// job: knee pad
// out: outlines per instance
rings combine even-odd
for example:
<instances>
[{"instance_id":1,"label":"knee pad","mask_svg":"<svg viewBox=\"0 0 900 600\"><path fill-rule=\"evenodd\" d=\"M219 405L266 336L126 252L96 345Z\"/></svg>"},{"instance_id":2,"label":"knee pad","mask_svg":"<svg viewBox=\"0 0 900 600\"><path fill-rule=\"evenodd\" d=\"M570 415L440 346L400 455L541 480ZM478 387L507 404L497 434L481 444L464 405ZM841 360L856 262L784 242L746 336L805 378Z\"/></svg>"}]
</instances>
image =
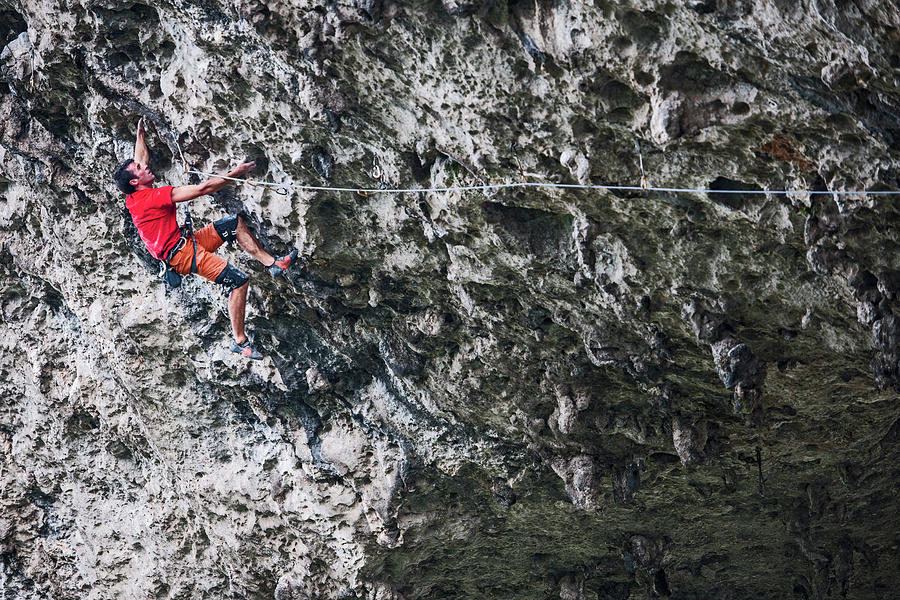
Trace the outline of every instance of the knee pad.
<instances>
[{"instance_id":1,"label":"knee pad","mask_svg":"<svg viewBox=\"0 0 900 600\"><path fill-rule=\"evenodd\" d=\"M249 277L243 272L229 263L215 280L215 283L224 286L228 294L247 283L249 281Z\"/></svg>"},{"instance_id":2,"label":"knee pad","mask_svg":"<svg viewBox=\"0 0 900 600\"><path fill-rule=\"evenodd\" d=\"M223 241L229 244L233 243L236 239L236 230L238 223L239 216L236 213L215 221L213 224L216 231L220 236Z\"/></svg>"}]
</instances>

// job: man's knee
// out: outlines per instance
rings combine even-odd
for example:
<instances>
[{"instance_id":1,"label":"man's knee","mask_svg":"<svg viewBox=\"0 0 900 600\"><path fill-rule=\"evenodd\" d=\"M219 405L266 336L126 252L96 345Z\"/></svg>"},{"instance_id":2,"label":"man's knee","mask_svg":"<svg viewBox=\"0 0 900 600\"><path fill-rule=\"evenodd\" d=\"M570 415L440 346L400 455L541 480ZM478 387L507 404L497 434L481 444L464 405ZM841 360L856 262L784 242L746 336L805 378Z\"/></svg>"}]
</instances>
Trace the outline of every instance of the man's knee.
<instances>
[{"instance_id":1,"label":"man's knee","mask_svg":"<svg viewBox=\"0 0 900 600\"><path fill-rule=\"evenodd\" d=\"M249 278L244 272L228 263L219 276L215 279L215 283L222 285L228 294L241 287L248 284Z\"/></svg>"},{"instance_id":2,"label":"man's knee","mask_svg":"<svg viewBox=\"0 0 900 600\"><path fill-rule=\"evenodd\" d=\"M218 220L213 223L214 228L224 242L231 244L236 240L236 235L238 227L243 224L241 219L237 214L233 214Z\"/></svg>"}]
</instances>

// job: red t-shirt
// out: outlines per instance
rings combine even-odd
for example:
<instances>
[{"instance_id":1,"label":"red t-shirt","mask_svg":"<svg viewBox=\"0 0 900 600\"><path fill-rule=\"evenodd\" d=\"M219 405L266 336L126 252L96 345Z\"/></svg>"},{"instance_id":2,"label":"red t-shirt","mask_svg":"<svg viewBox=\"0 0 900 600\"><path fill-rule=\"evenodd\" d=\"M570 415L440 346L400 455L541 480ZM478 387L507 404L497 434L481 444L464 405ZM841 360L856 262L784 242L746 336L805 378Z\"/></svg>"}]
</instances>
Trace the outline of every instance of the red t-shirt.
<instances>
[{"instance_id":1,"label":"red t-shirt","mask_svg":"<svg viewBox=\"0 0 900 600\"><path fill-rule=\"evenodd\" d=\"M176 217L176 208L172 196L173 185L164 187L143 189L126 196L126 204L141 238L152 256L158 259L163 260L167 253L177 242L180 236L180 232Z\"/></svg>"}]
</instances>

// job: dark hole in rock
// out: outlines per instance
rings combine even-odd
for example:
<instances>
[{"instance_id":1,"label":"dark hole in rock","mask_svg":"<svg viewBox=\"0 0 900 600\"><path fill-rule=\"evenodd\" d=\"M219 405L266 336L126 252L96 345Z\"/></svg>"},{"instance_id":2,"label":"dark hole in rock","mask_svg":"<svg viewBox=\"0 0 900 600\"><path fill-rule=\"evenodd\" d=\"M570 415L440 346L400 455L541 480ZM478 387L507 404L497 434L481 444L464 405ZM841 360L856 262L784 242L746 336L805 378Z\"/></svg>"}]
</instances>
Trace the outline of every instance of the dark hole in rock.
<instances>
[{"instance_id":1,"label":"dark hole in rock","mask_svg":"<svg viewBox=\"0 0 900 600\"><path fill-rule=\"evenodd\" d=\"M796 367L798 363L796 359L784 359L777 362L777 367L779 372L784 372Z\"/></svg>"},{"instance_id":2,"label":"dark hole in rock","mask_svg":"<svg viewBox=\"0 0 900 600\"><path fill-rule=\"evenodd\" d=\"M526 327L533 330L539 329L543 327L547 327L554 324L550 311L540 305L529 310L526 319Z\"/></svg>"},{"instance_id":3,"label":"dark hole in rock","mask_svg":"<svg viewBox=\"0 0 900 600\"><path fill-rule=\"evenodd\" d=\"M134 23L139 23L146 28L159 24L159 17L156 9L148 5L138 3L113 4L114 8L110 8L99 6L94 6L89 9L99 17L110 31L120 31L132 29Z\"/></svg>"},{"instance_id":4,"label":"dark hole in rock","mask_svg":"<svg viewBox=\"0 0 900 600\"><path fill-rule=\"evenodd\" d=\"M680 462L680 459L677 455L664 452L651 453L649 457L650 461L655 464L675 464Z\"/></svg>"},{"instance_id":5,"label":"dark hole in rock","mask_svg":"<svg viewBox=\"0 0 900 600\"><path fill-rule=\"evenodd\" d=\"M123 52L114 52L108 56L107 61L110 67L114 68L122 66L131 62L131 60L128 55Z\"/></svg>"},{"instance_id":6,"label":"dark hole in rock","mask_svg":"<svg viewBox=\"0 0 900 600\"><path fill-rule=\"evenodd\" d=\"M151 147L149 151L150 153L150 167L153 172L157 174L169 169L173 164L173 157L169 152L162 150L166 146L158 146L156 147Z\"/></svg>"},{"instance_id":7,"label":"dark hole in rock","mask_svg":"<svg viewBox=\"0 0 900 600\"><path fill-rule=\"evenodd\" d=\"M124 459L130 459L133 455L130 449L120 440L111 440L106 446L106 451L117 458Z\"/></svg>"},{"instance_id":8,"label":"dark hole in rock","mask_svg":"<svg viewBox=\"0 0 900 600\"><path fill-rule=\"evenodd\" d=\"M617 581L604 581L598 586L596 600L627 600L631 595L631 582Z\"/></svg>"},{"instance_id":9,"label":"dark hole in rock","mask_svg":"<svg viewBox=\"0 0 900 600\"><path fill-rule=\"evenodd\" d=\"M734 210L738 210L744 207L751 199L753 195L721 191L711 191L707 194L711 200L716 203L725 206ZM736 190L749 191L758 189L753 185L723 177L718 177L708 185L710 190Z\"/></svg>"},{"instance_id":10,"label":"dark hole in rock","mask_svg":"<svg viewBox=\"0 0 900 600\"><path fill-rule=\"evenodd\" d=\"M645 26L640 28L635 32L634 36L638 43L645 46L655 43L660 39L660 31L658 28L651 26Z\"/></svg>"},{"instance_id":11,"label":"dark hole in rock","mask_svg":"<svg viewBox=\"0 0 900 600\"><path fill-rule=\"evenodd\" d=\"M506 507L512 506L517 500L515 493L505 480L499 477L494 477L492 484L492 491L494 499L502 505Z\"/></svg>"},{"instance_id":12,"label":"dark hole in rock","mask_svg":"<svg viewBox=\"0 0 900 600\"><path fill-rule=\"evenodd\" d=\"M843 145L852 146L861 146L865 141L859 136L855 134L841 134L839 137L840 141Z\"/></svg>"},{"instance_id":13,"label":"dark hole in rock","mask_svg":"<svg viewBox=\"0 0 900 600\"><path fill-rule=\"evenodd\" d=\"M670 591L664 570L660 569L654 575L652 590L654 595L658 597L667 597L670 595Z\"/></svg>"},{"instance_id":14,"label":"dark hole in rock","mask_svg":"<svg viewBox=\"0 0 900 600\"><path fill-rule=\"evenodd\" d=\"M133 60L140 59L144 54L141 46L135 43L136 44L130 44L124 47L122 50L125 54Z\"/></svg>"},{"instance_id":15,"label":"dark hole in rock","mask_svg":"<svg viewBox=\"0 0 900 600\"><path fill-rule=\"evenodd\" d=\"M159 51L160 55L164 58L171 57L174 53L176 47L175 43L169 40L165 40L160 44Z\"/></svg>"},{"instance_id":16,"label":"dark hole in rock","mask_svg":"<svg viewBox=\"0 0 900 600\"><path fill-rule=\"evenodd\" d=\"M596 125L587 119L581 116L574 118L571 124L573 135L577 138L594 136L599 131Z\"/></svg>"},{"instance_id":17,"label":"dark hole in rock","mask_svg":"<svg viewBox=\"0 0 900 600\"><path fill-rule=\"evenodd\" d=\"M383 0L364 0L358 4L358 12L363 20L367 24L373 24L380 20L383 14L384 4Z\"/></svg>"},{"instance_id":18,"label":"dark hole in rock","mask_svg":"<svg viewBox=\"0 0 900 600\"><path fill-rule=\"evenodd\" d=\"M329 109L325 109L325 113L329 126L330 131L333 133L339 132L341 125L340 115L334 112Z\"/></svg>"},{"instance_id":19,"label":"dark hole in rock","mask_svg":"<svg viewBox=\"0 0 900 600\"><path fill-rule=\"evenodd\" d=\"M889 63L892 68L896 69L900 68L900 55L894 54L889 56Z\"/></svg>"},{"instance_id":20,"label":"dark hole in rock","mask_svg":"<svg viewBox=\"0 0 900 600\"><path fill-rule=\"evenodd\" d=\"M69 432L74 433L81 433L90 431L96 429L100 426L100 421L98 417L90 413L82 411L75 411L66 425Z\"/></svg>"},{"instance_id":21,"label":"dark hole in rock","mask_svg":"<svg viewBox=\"0 0 900 600\"><path fill-rule=\"evenodd\" d=\"M631 120L633 114L631 109L623 107L610 111L606 116L607 120L612 123L626 123Z\"/></svg>"},{"instance_id":22,"label":"dark hole in rock","mask_svg":"<svg viewBox=\"0 0 900 600\"><path fill-rule=\"evenodd\" d=\"M6 46L23 32L27 30L27 23L21 14L11 9L2 9L0 12L0 47Z\"/></svg>"},{"instance_id":23,"label":"dark hole in rock","mask_svg":"<svg viewBox=\"0 0 900 600\"><path fill-rule=\"evenodd\" d=\"M785 329L781 327L778 331L779 333L784 339L789 341L797 338L798 332L794 330Z\"/></svg>"},{"instance_id":24,"label":"dark hole in rock","mask_svg":"<svg viewBox=\"0 0 900 600\"><path fill-rule=\"evenodd\" d=\"M572 250L571 246L572 216L567 214L556 214L530 208L511 206L490 202L483 203L486 221L491 224L498 225L506 242L514 248L519 248L522 253L530 253L547 258L564 259Z\"/></svg>"},{"instance_id":25,"label":"dark hole in rock","mask_svg":"<svg viewBox=\"0 0 900 600\"><path fill-rule=\"evenodd\" d=\"M458 2L444 2L443 4L445 9L449 15L457 17L463 17L470 16L476 12L478 8L478 4L471 2L456 1Z\"/></svg>"},{"instance_id":26,"label":"dark hole in rock","mask_svg":"<svg viewBox=\"0 0 900 600\"><path fill-rule=\"evenodd\" d=\"M418 154L414 151L400 153L409 168L414 179L417 183L422 184L428 181L430 172L422 163ZM427 215L427 211L423 211Z\"/></svg>"},{"instance_id":27,"label":"dark hole in rock","mask_svg":"<svg viewBox=\"0 0 900 600\"><path fill-rule=\"evenodd\" d=\"M344 221L347 217L341 207L341 206L331 200L325 200L313 208L314 216L321 232L331 232L323 237L324 245L329 248L340 242L342 237L339 233L345 229Z\"/></svg>"},{"instance_id":28,"label":"dark hole in rock","mask_svg":"<svg viewBox=\"0 0 900 600\"><path fill-rule=\"evenodd\" d=\"M634 43L629 37L620 36L615 39L613 43L614 48L618 51L626 49L634 45Z\"/></svg>"},{"instance_id":29,"label":"dark hole in rock","mask_svg":"<svg viewBox=\"0 0 900 600\"><path fill-rule=\"evenodd\" d=\"M736 102L732 107L733 114L740 115L747 115L750 111L750 107L748 103L744 102Z\"/></svg>"},{"instance_id":30,"label":"dark hole in rock","mask_svg":"<svg viewBox=\"0 0 900 600\"><path fill-rule=\"evenodd\" d=\"M636 44L643 45L647 45L655 43L660 40L661 36L660 16L651 11L639 11L630 9L618 18L618 20L625 30L630 33Z\"/></svg>"},{"instance_id":31,"label":"dark hole in rock","mask_svg":"<svg viewBox=\"0 0 900 600\"><path fill-rule=\"evenodd\" d=\"M726 87L729 83L728 76L712 67L706 60L692 53L682 51L677 54L673 62L660 68L659 84L661 88L677 90L685 92L706 92L711 88Z\"/></svg>"},{"instance_id":32,"label":"dark hole in rock","mask_svg":"<svg viewBox=\"0 0 900 600\"><path fill-rule=\"evenodd\" d=\"M654 82L655 78L652 74L644 71L637 71L634 76L637 83L641 85L649 85Z\"/></svg>"},{"instance_id":33,"label":"dark hole in rock","mask_svg":"<svg viewBox=\"0 0 900 600\"><path fill-rule=\"evenodd\" d=\"M268 171L270 162L266 154L265 148L255 145L250 145L243 148L244 158L246 160L254 161L256 165L253 172L248 175L252 177L264 174Z\"/></svg>"},{"instance_id":34,"label":"dark hole in rock","mask_svg":"<svg viewBox=\"0 0 900 600\"><path fill-rule=\"evenodd\" d=\"M613 80L603 85L598 92L602 102L607 106L609 110L621 107L633 107L639 105L641 101L638 95L627 85L619 81Z\"/></svg>"},{"instance_id":35,"label":"dark hole in rock","mask_svg":"<svg viewBox=\"0 0 900 600\"><path fill-rule=\"evenodd\" d=\"M716 0L688 0L687 6L699 14L708 14L713 12L716 10L717 6Z\"/></svg>"},{"instance_id":36,"label":"dark hole in rock","mask_svg":"<svg viewBox=\"0 0 900 600\"><path fill-rule=\"evenodd\" d=\"M52 505L57 500L54 497L44 492L36 487L34 487L29 494L30 497L33 503L39 507L46 508Z\"/></svg>"},{"instance_id":37,"label":"dark hole in rock","mask_svg":"<svg viewBox=\"0 0 900 600\"><path fill-rule=\"evenodd\" d=\"M48 285L45 289L44 301L54 315L58 315L61 313L69 313L71 312L66 303L64 298L60 292Z\"/></svg>"}]
</instances>

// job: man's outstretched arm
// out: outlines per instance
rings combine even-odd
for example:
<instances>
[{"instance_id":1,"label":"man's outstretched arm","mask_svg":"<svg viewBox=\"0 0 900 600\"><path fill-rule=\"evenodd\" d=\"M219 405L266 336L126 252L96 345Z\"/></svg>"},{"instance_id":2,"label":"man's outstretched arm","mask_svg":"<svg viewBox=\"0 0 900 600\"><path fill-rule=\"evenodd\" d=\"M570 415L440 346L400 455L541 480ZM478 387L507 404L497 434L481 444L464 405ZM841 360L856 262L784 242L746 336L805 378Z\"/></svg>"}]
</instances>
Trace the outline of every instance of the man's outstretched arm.
<instances>
[{"instance_id":1,"label":"man's outstretched arm","mask_svg":"<svg viewBox=\"0 0 900 600\"><path fill-rule=\"evenodd\" d=\"M149 154L145 140L145 132L143 122L143 118L140 118L137 125L136 138L133 161L147 166L149 159Z\"/></svg>"},{"instance_id":2,"label":"man's outstretched arm","mask_svg":"<svg viewBox=\"0 0 900 600\"><path fill-rule=\"evenodd\" d=\"M229 181L220 177L214 177L196 185L179 186L172 189L172 200L176 203L188 201L203 195L213 194L228 185ZM255 167L255 162L251 161L241 163L231 171L224 176L226 177L238 178L243 176Z\"/></svg>"}]
</instances>

